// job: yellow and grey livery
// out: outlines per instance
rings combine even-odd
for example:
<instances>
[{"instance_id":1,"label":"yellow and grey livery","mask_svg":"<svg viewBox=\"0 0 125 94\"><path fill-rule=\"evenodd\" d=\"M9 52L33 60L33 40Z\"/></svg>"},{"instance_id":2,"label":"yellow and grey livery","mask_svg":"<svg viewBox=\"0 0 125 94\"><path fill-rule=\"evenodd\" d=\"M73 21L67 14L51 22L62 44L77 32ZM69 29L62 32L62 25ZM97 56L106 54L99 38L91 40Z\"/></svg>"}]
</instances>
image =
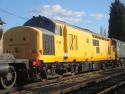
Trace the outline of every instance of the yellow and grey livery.
<instances>
[{"instance_id":1,"label":"yellow and grey livery","mask_svg":"<svg viewBox=\"0 0 125 94\"><path fill-rule=\"evenodd\" d=\"M22 26L15 27L10 29L4 33L3 40L3 47L4 53L10 53L14 55L16 59L20 59L28 60L28 62L23 63L25 62L19 63L15 62L15 63L11 65L15 68L17 74L17 82L20 83L24 83L28 81L26 80L38 81L41 79L51 77L49 76L61 75L68 72L73 73L77 73L94 70L104 69L112 65L116 65L116 49L114 44L113 43L112 39L108 38L92 32L90 30L81 28L74 26L73 26L62 21L55 20L51 20L47 18L42 16L37 16L39 17L34 17L29 20Z\"/></svg>"},{"instance_id":2,"label":"yellow and grey livery","mask_svg":"<svg viewBox=\"0 0 125 94\"><path fill-rule=\"evenodd\" d=\"M13 53L16 58L23 59L29 59L38 58L39 60L43 60L44 63L62 62L66 61L67 62L73 62L74 60L77 62L84 61L82 62L93 61L94 61L115 60L115 53L113 50L112 42L111 39L101 36L90 31L86 29L82 29L74 26L68 25L67 23L59 21L54 21L54 22L56 25L56 31L54 32L52 32L42 28L29 26L21 26L10 29L4 34L4 39L3 37L4 43L4 50L5 54L7 52Z\"/></svg>"}]
</instances>

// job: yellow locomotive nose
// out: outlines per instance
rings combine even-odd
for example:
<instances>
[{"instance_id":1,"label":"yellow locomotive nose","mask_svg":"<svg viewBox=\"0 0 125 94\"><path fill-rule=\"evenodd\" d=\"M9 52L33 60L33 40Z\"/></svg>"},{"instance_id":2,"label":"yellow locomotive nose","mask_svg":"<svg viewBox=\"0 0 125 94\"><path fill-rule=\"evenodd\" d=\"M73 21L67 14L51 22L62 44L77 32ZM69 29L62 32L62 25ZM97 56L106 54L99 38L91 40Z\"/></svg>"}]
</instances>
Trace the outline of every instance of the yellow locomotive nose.
<instances>
[{"instance_id":1,"label":"yellow locomotive nose","mask_svg":"<svg viewBox=\"0 0 125 94\"><path fill-rule=\"evenodd\" d=\"M37 43L40 43L38 42L40 35L39 33L42 33L40 32L35 28L27 26L19 26L21 27L16 27L11 29L6 32L5 33L3 39L4 52L7 53L5 52L9 52L13 54L14 54L15 57L21 59L28 59L39 58L42 53L41 47L43 46L41 46L42 44L41 42L41 45Z\"/></svg>"}]
</instances>

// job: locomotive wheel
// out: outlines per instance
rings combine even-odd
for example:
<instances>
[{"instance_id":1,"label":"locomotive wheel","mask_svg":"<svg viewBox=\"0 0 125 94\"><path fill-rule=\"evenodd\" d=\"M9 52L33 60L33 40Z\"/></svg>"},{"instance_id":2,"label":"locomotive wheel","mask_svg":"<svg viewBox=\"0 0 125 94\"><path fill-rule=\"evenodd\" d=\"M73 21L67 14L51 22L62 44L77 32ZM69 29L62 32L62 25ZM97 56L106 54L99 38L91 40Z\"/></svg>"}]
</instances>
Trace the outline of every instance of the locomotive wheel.
<instances>
[{"instance_id":1,"label":"locomotive wheel","mask_svg":"<svg viewBox=\"0 0 125 94\"><path fill-rule=\"evenodd\" d=\"M17 76L15 71L14 68L15 67L10 66L8 72L9 73L7 73L3 76L0 78L1 83L2 87L8 89L13 87L16 81Z\"/></svg>"}]
</instances>

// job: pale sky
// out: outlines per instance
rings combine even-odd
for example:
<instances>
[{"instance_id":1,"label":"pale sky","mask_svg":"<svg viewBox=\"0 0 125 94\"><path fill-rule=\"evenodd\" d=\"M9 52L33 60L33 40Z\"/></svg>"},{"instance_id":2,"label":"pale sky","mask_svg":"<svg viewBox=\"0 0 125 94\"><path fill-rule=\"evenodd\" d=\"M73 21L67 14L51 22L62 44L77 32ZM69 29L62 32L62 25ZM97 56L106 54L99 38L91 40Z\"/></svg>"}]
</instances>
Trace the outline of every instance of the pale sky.
<instances>
[{"instance_id":1,"label":"pale sky","mask_svg":"<svg viewBox=\"0 0 125 94\"><path fill-rule=\"evenodd\" d=\"M34 15L40 15L48 17L54 19L62 20L67 22L68 23L81 27L89 29L94 32L99 33L100 29L100 27L102 27L107 30L108 30L108 24L110 9L111 2L115 1L113 0L1 0L0 7L0 16L6 23L4 26L4 30L6 30L12 27L17 26L23 25L24 23ZM120 0L124 3L125 3L125 0ZM7 13L7 11L9 12L11 13ZM16 17L17 16L19 17ZM24 18L21 18L22 17Z\"/></svg>"}]
</instances>

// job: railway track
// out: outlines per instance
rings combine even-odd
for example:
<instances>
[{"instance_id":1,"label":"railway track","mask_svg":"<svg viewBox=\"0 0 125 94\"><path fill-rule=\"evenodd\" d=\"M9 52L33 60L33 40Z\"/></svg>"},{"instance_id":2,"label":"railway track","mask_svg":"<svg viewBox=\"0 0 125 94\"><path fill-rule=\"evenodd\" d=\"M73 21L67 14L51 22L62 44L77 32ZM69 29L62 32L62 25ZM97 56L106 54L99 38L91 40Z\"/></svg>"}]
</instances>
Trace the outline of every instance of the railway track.
<instances>
[{"instance_id":1,"label":"railway track","mask_svg":"<svg viewBox=\"0 0 125 94\"><path fill-rule=\"evenodd\" d=\"M18 87L15 87L11 89L6 90L2 90L1 89L0 94L8 94L6 93L15 94L60 94L67 93L72 91L77 90L82 87L87 88L87 86L89 86L93 87L93 84L95 88L96 83L98 86L98 83L103 83L103 81L108 81L110 79L115 77L116 78L121 75L125 74L125 67L121 67L123 68L115 68L106 70L90 72L76 75L64 77L54 79L50 80L47 80L40 82L30 84ZM93 93L84 93L87 94L95 94ZM101 91L100 92L101 94Z\"/></svg>"},{"instance_id":2,"label":"railway track","mask_svg":"<svg viewBox=\"0 0 125 94\"><path fill-rule=\"evenodd\" d=\"M84 87L74 92L66 93L69 94L83 94L82 92L84 92L84 94L120 94L125 94L124 88L125 89L123 86L125 86L125 75L124 77L125 73L125 72L119 72L121 73L117 73L113 75L105 77L107 78L105 79L103 79L99 81L98 80L95 82L91 83L91 84Z\"/></svg>"},{"instance_id":3,"label":"railway track","mask_svg":"<svg viewBox=\"0 0 125 94\"><path fill-rule=\"evenodd\" d=\"M107 88L99 93L97 94L125 94L125 81L124 80L120 82L119 82L114 85Z\"/></svg>"},{"instance_id":4,"label":"railway track","mask_svg":"<svg viewBox=\"0 0 125 94\"><path fill-rule=\"evenodd\" d=\"M10 93L16 93L20 92L24 90L31 89L35 87L35 88L38 87L48 85L54 83L58 83L58 82L67 80L78 77L82 76L85 74L81 74L75 75L68 74L58 77L54 78L56 79L53 78L48 80L42 80L44 81L34 83L21 86L15 87L11 88L13 89L8 89L0 90L0 94L5 94L9 92Z\"/></svg>"}]
</instances>

